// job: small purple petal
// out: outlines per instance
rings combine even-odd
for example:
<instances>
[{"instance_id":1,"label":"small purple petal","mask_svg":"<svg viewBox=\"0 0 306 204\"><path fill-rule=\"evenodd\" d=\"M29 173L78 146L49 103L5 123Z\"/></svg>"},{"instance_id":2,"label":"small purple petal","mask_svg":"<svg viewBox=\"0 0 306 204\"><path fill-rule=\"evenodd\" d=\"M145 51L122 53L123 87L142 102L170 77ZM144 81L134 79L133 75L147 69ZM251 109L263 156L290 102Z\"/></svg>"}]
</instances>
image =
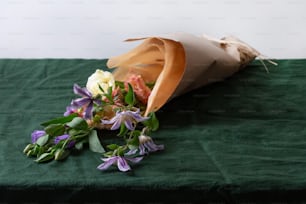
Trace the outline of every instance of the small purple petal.
<instances>
[{"instance_id":1,"label":"small purple petal","mask_svg":"<svg viewBox=\"0 0 306 204\"><path fill-rule=\"evenodd\" d=\"M157 145L152 141L144 143L144 145L148 150L149 152L153 152L161 150L165 149L164 148L164 146L162 145Z\"/></svg>"},{"instance_id":2,"label":"small purple petal","mask_svg":"<svg viewBox=\"0 0 306 204\"><path fill-rule=\"evenodd\" d=\"M47 134L46 133L46 132L42 130L36 130L32 132L31 136L31 140L33 144L36 143L37 140L41 137Z\"/></svg>"},{"instance_id":3,"label":"small purple petal","mask_svg":"<svg viewBox=\"0 0 306 204\"><path fill-rule=\"evenodd\" d=\"M139 150L137 149L132 149L130 150L126 153L124 154L127 155L128 155L128 156L136 154L136 152Z\"/></svg>"},{"instance_id":4,"label":"small purple petal","mask_svg":"<svg viewBox=\"0 0 306 204\"><path fill-rule=\"evenodd\" d=\"M139 154L141 155L145 155L146 153L145 148L142 144L140 145L139 146L139 150L140 150Z\"/></svg>"},{"instance_id":5,"label":"small purple petal","mask_svg":"<svg viewBox=\"0 0 306 204\"><path fill-rule=\"evenodd\" d=\"M135 112L131 112L131 110L128 114L132 117L138 122L142 122L149 119L149 117L142 117L139 113L139 111Z\"/></svg>"},{"instance_id":6,"label":"small purple petal","mask_svg":"<svg viewBox=\"0 0 306 204\"><path fill-rule=\"evenodd\" d=\"M71 135L65 134L64 135L58 136L54 139L54 144L58 144L60 141L68 139L70 136ZM69 141L67 145L67 148L71 148L74 147L74 146L76 142L72 140L73 141Z\"/></svg>"},{"instance_id":7,"label":"small purple petal","mask_svg":"<svg viewBox=\"0 0 306 204\"><path fill-rule=\"evenodd\" d=\"M140 162L143 158L144 157L136 157L132 158L126 157L124 158L126 159L132 162L132 163L136 163Z\"/></svg>"},{"instance_id":8,"label":"small purple petal","mask_svg":"<svg viewBox=\"0 0 306 204\"><path fill-rule=\"evenodd\" d=\"M110 120L102 120L100 121L104 124L112 124L118 120L119 118L120 120L120 117L116 115L117 116L115 116Z\"/></svg>"},{"instance_id":9,"label":"small purple petal","mask_svg":"<svg viewBox=\"0 0 306 204\"><path fill-rule=\"evenodd\" d=\"M87 119L90 119L92 116L93 104L94 103L90 102L87 107L85 112L85 116L83 116Z\"/></svg>"},{"instance_id":10,"label":"small purple petal","mask_svg":"<svg viewBox=\"0 0 306 204\"><path fill-rule=\"evenodd\" d=\"M94 99L93 102L98 105L101 105L102 104L101 100L97 99Z\"/></svg>"},{"instance_id":11,"label":"small purple petal","mask_svg":"<svg viewBox=\"0 0 306 204\"><path fill-rule=\"evenodd\" d=\"M156 145L159 151L160 150L164 150L164 145L162 144L160 145Z\"/></svg>"},{"instance_id":12,"label":"small purple petal","mask_svg":"<svg viewBox=\"0 0 306 204\"><path fill-rule=\"evenodd\" d=\"M77 107L81 107L89 104L90 102L91 104L91 99L89 98L79 98L74 100L73 100L71 104L73 106Z\"/></svg>"},{"instance_id":13,"label":"small purple petal","mask_svg":"<svg viewBox=\"0 0 306 204\"><path fill-rule=\"evenodd\" d=\"M119 129L121 125L121 121L120 120L116 120L118 121L114 121L116 122L112 125L111 130L115 130Z\"/></svg>"},{"instance_id":14,"label":"small purple petal","mask_svg":"<svg viewBox=\"0 0 306 204\"><path fill-rule=\"evenodd\" d=\"M135 128L132 121L130 120L125 120L125 122L124 123L126 127L130 130L134 130Z\"/></svg>"},{"instance_id":15,"label":"small purple petal","mask_svg":"<svg viewBox=\"0 0 306 204\"><path fill-rule=\"evenodd\" d=\"M73 148L75 146L76 142L74 141L70 141L67 146L68 149Z\"/></svg>"},{"instance_id":16,"label":"small purple petal","mask_svg":"<svg viewBox=\"0 0 306 204\"><path fill-rule=\"evenodd\" d=\"M103 158L101 159L105 162L101 164L97 167L99 170L105 170L107 169L118 160L118 157L116 156L108 158Z\"/></svg>"},{"instance_id":17,"label":"small purple petal","mask_svg":"<svg viewBox=\"0 0 306 204\"><path fill-rule=\"evenodd\" d=\"M65 140L69 138L70 136L67 134L63 134L65 135L58 136L54 139L54 143L57 144L62 140Z\"/></svg>"},{"instance_id":18,"label":"small purple petal","mask_svg":"<svg viewBox=\"0 0 306 204\"><path fill-rule=\"evenodd\" d=\"M117 165L119 170L125 172L131 170L131 169L126 160L122 157L119 157L118 155Z\"/></svg>"},{"instance_id":19,"label":"small purple petal","mask_svg":"<svg viewBox=\"0 0 306 204\"><path fill-rule=\"evenodd\" d=\"M66 109L66 113L65 111L64 116L68 116L76 111L76 108L73 106L67 106Z\"/></svg>"},{"instance_id":20,"label":"small purple petal","mask_svg":"<svg viewBox=\"0 0 306 204\"><path fill-rule=\"evenodd\" d=\"M83 97L91 98L92 96L92 94L85 88L81 88L79 85L75 84L74 83L73 89L74 93Z\"/></svg>"},{"instance_id":21,"label":"small purple petal","mask_svg":"<svg viewBox=\"0 0 306 204\"><path fill-rule=\"evenodd\" d=\"M117 159L117 156L111 156L113 157L101 158L102 161L107 162L114 159Z\"/></svg>"},{"instance_id":22,"label":"small purple petal","mask_svg":"<svg viewBox=\"0 0 306 204\"><path fill-rule=\"evenodd\" d=\"M155 144L151 142L147 142L143 144L148 150L149 152L153 152L158 150Z\"/></svg>"}]
</instances>

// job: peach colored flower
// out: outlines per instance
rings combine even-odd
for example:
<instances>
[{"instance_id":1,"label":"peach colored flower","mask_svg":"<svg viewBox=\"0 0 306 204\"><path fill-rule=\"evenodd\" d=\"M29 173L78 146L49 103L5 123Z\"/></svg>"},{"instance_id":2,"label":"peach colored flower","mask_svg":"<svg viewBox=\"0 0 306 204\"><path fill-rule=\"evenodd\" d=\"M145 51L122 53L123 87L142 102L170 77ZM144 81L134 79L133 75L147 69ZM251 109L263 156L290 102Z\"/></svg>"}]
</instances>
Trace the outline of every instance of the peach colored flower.
<instances>
[{"instance_id":1,"label":"peach colored flower","mask_svg":"<svg viewBox=\"0 0 306 204\"><path fill-rule=\"evenodd\" d=\"M141 75L137 75L133 74L127 79L125 85L127 91L128 87L127 83L130 83L133 89L137 99L142 103L147 105L148 99L151 93L151 89L147 86L146 85Z\"/></svg>"}]
</instances>

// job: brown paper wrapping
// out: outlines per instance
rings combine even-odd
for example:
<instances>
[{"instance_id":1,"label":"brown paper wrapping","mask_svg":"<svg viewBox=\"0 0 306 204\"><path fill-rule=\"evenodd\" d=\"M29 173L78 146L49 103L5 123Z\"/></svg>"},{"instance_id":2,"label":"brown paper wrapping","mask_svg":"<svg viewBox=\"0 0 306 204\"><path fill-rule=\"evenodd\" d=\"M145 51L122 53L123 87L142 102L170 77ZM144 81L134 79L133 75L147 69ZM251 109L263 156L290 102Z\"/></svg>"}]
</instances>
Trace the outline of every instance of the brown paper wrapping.
<instances>
[{"instance_id":1,"label":"brown paper wrapping","mask_svg":"<svg viewBox=\"0 0 306 204\"><path fill-rule=\"evenodd\" d=\"M210 38L205 36L200 37L185 33L179 33L164 36L132 39L126 41L143 40L141 44L128 52L119 56L110 58L107 63L108 68L117 68L114 72L115 80L122 81L128 78L130 74L140 74L146 82L150 83L155 82L155 85L149 97L146 111L144 115L161 108L168 100L192 90L213 82L223 80L246 66L250 62L261 54L245 43L234 37L227 37L219 40Z\"/></svg>"}]
</instances>

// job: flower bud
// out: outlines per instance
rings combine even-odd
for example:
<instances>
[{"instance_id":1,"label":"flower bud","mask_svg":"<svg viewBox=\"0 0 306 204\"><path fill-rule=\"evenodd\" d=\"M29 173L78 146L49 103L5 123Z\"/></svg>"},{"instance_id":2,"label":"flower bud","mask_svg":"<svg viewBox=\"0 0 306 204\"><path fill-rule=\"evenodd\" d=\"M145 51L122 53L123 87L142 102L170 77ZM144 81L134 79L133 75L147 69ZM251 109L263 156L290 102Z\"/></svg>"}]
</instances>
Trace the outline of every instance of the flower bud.
<instances>
[{"instance_id":1,"label":"flower bud","mask_svg":"<svg viewBox=\"0 0 306 204\"><path fill-rule=\"evenodd\" d=\"M33 149L34 145L33 144L29 144L24 148L23 153L26 154L31 150Z\"/></svg>"},{"instance_id":2,"label":"flower bud","mask_svg":"<svg viewBox=\"0 0 306 204\"><path fill-rule=\"evenodd\" d=\"M67 151L63 149L59 149L55 152L55 156L54 160L58 160L57 161L65 159L69 154L69 151Z\"/></svg>"},{"instance_id":3,"label":"flower bud","mask_svg":"<svg viewBox=\"0 0 306 204\"><path fill-rule=\"evenodd\" d=\"M41 162L45 162L50 160L53 159L54 156L52 152L50 153L44 153L39 156L35 161L41 163Z\"/></svg>"},{"instance_id":4,"label":"flower bud","mask_svg":"<svg viewBox=\"0 0 306 204\"><path fill-rule=\"evenodd\" d=\"M29 157L33 155L33 150L29 150L29 151L25 154Z\"/></svg>"}]
</instances>

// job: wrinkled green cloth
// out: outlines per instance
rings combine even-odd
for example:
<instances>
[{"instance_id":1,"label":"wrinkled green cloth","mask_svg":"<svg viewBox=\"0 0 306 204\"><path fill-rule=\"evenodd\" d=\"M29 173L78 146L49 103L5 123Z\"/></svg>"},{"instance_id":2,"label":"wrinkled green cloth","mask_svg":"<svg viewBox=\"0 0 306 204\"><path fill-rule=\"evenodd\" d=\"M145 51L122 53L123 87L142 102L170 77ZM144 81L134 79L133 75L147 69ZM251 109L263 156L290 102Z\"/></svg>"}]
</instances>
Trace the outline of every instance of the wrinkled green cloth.
<instances>
[{"instance_id":1,"label":"wrinkled green cloth","mask_svg":"<svg viewBox=\"0 0 306 204\"><path fill-rule=\"evenodd\" d=\"M88 77L97 69L106 69L106 60L62 59L37 59L33 60L15 59L0 59L0 66L0 194L0 201L14 201L19 198L32 201L41 196L50 201L58 202L73 201L104 201L108 199L118 202L128 202L134 200L140 200L139 193L146 196L146 199L158 202L162 200L188 202L208 200L235 201L249 201L258 200L261 195L270 196L271 199L302 199L306 188L306 60L278 60L278 67L269 66L269 75L257 60L227 80L209 85L173 99L164 106L157 114L160 121L160 129L152 135L156 143L165 145L165 151L149 155L139 164L132 165L133 171L126 173L118 172L115 167L103 173L95 168L100 164L101 155L91 152L87 149L79 153L74 153L63 162L54 161L39 165L22 153L23 149L30 141L30 135L33 130L41 128L40 123L62 115L66 107L75 96L72 90L74 82L85 87Z\"/></svg>"}]
</instances>

